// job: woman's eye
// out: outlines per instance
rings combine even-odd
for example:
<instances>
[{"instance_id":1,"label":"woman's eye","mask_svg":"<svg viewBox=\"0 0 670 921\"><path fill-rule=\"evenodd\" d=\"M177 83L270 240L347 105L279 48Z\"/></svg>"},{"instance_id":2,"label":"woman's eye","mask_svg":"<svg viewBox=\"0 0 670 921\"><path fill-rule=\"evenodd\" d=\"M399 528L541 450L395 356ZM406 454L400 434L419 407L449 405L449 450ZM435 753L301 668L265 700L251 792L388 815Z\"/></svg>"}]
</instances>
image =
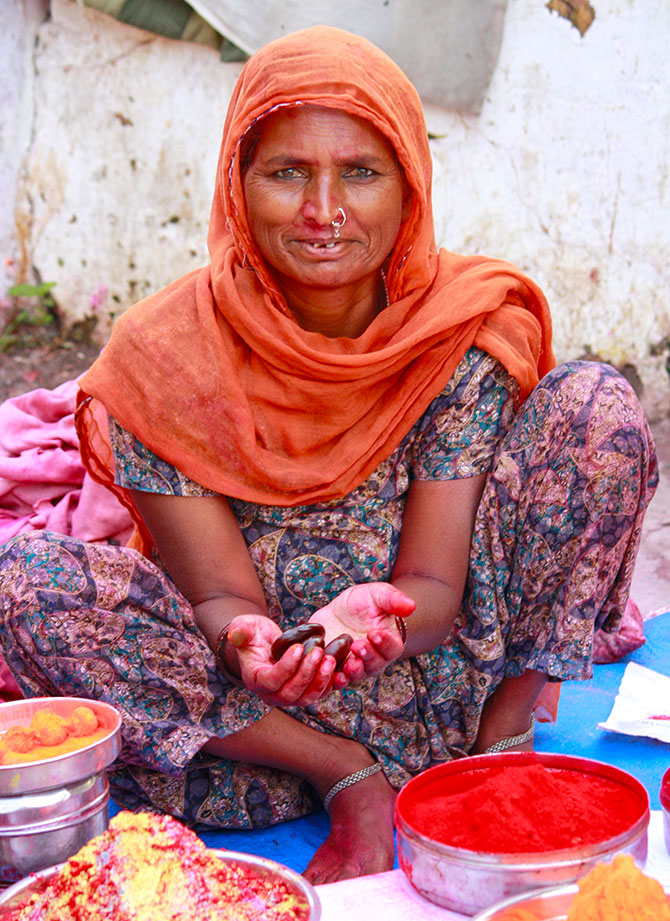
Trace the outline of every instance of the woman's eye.
<instances>
[{"instance_id":1,"label":"woman's eye","mask_svg":"<svg viewBox=\"0 0 670 921\"><path fill-rule=\"evenodd\" d=\"M354 167L348 171L347 175L354 178L368 178L374 176L374 171L369 168L360 166L362 167Z\"/></svg>"},{"instance_id":2,"label":"woman's eye","mask_svg":"<svg viewBox=\"0 0 670 921\"><path fill-rule=\"evenodd\" d=\"M288 179L301 178L303 174L299 168L295 167L288 167L276 171L273 175L277 178L282 179Z\"/></svg>"}]
</instances>

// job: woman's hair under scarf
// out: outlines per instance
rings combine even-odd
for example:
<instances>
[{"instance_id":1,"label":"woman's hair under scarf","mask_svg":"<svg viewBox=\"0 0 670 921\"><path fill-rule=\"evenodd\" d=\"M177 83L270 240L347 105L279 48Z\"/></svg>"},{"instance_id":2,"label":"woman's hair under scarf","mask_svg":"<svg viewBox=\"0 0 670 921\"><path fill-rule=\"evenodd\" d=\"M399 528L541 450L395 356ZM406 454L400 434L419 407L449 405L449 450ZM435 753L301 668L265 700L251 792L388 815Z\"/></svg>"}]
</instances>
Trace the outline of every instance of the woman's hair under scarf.
<instances>
[{"instance_id":1,"label":"woman's hair under scarf","mask_svg":"<svg viewBox=\"0 0 670 921\"><path fill-rule=\"evenodd\" d=\"M337 29L321 26L299 31L266 45L247 61L236 84L225 121L208 236L211 263L135 305L120 317L100 358L82 378L77 421L83 459L92 476L113 489L114 465L105 422L107 412L154 452L201 485L229 496L272 505L293 506L340 498L359 484L390 454L450 378L459 360L473 343L498 359L518 381L521 401L553 365L549 311L539 287L512 266L499 260L459 256L436 248L431 207L432 162L421 104L414 87L389 57L367 40ZM246 134L277 107L309 104L336 108L372 123L392 144L411 192L411 206L386 265L390 302L358 339L332 338L299 327L249 233L239 153ZM144 539L138 544L146 551L150 540L128 496L115 490L133 512Z\"/></svg>"}]
</instances>

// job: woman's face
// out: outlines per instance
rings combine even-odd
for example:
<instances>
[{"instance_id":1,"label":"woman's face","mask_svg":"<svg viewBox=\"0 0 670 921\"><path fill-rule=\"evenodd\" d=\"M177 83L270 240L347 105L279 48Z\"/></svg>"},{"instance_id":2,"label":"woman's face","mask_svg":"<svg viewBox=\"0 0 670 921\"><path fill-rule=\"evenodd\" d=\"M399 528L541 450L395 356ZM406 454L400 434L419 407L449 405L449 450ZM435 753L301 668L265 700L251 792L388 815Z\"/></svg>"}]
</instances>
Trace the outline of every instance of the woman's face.
<instances>
[{"instance_id":1,"label":"woman's face","mask_svg":"<svg viewBox=\"0 0 670 921\"><path fill-rule=\"evenodd\" d=\"M366 121L338 110L314 106L297 106L272 113L266 119L243 180L250 231L264 259L268 263L290 303L292 292L304 297L312 289L335 288L358 284L369 276L377 285L379 270L395 243L404 214L406 184L392 147L385 137ZM347 216L336 238L332 220L341 220L340 207Z\"/></svg>"}]
</instances>

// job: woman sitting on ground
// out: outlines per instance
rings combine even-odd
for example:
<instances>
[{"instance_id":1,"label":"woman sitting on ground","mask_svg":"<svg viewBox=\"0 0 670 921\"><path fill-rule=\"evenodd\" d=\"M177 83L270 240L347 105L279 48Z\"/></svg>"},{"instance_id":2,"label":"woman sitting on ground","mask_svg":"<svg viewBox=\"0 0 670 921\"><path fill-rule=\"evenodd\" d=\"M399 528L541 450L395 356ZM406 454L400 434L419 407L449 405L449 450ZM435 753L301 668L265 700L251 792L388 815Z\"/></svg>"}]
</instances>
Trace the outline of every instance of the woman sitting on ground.
<instances>
[{"instance_id":1,"label":"woman sitting on ground","mask_svg":"<svg viewBox=\"0 0 670 921\"><path fill-rule=\"evenodd\" d=\"M87 469L128 503L137 524L134 548L90 544L47 533L20 536L2 548L2 648L25 695L66 694L105 700L123 713L123 752L112 774L113 797L130 808L153 807L194 823L237 829L270 825L328 806L332 831L304 873L316 884L388 869L394 860L392 817L395 791L414 774L445 760L495 749L532 748L532 710L545 681L589 677L594 626L614 629L625 607L645 509L657 478L653 446L639 403L624 379L604 364L573 362L553 369L548 308L538 287L508 263L436 250L431 209L431 157L419 97L400 69L369 41L321 26L290 35L259 50L241 72L226 119L208 237L211 262L123 314L102 356L82 380L77 423ZM345 633L354 639L345 661L295 642L276 659L271 648L284 631L305 622L322 625L326 644Z\"/></svg>"}]
</instances>

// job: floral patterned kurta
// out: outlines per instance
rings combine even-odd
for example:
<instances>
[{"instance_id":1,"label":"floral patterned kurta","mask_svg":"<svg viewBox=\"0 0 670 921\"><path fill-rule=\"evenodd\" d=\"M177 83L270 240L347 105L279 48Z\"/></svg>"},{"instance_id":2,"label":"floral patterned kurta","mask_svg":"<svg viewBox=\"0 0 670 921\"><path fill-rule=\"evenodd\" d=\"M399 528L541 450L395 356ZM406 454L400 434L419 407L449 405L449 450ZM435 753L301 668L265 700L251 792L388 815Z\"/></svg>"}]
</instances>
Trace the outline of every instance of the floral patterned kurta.
<instances>
[{"instance_id":1,"label":"floral patterned kurta","mask_svg":"<svg viewBox=\"0 0 670 921\"><path fill-rule=\"evenodd\" d=\"M301 621L352 583L390 579L397 550L406 496L413 480L443 480L489 472L473 531L467 589L452 635L434 651L390 664L381 676L363 680L304 709L288 708L287 713L317 729L356 738L371 750L395 788L430 765L466 754L475 739L483 703L503 677L536 668L556 679L589 677L593 626L615 627L626 604L644 511L658 476L651 438L639 404L625 381L604 364L571 362L550 373L516 413L516 383L494 359L472 347L450 381L395 450L363 484L341 499L292 509L230 500L265 593L270 614L283 629ZM235 828L261 826L299 816L320 806L307 782L270 769L212 758L199 752L209 738L233 733L260 718L268 709L254 694L226 682L196 625L190 608L161 567L132 550L43 533L18 537L0 549L0 581L4 652L25 694L71 694L102 699L122 710L124 747L112 780L116 800L133 808L147 803L192 822ZM118 482L124 487L185 496L212 494L160 459L110 419Z\"/></svg>"}]
</instances>

